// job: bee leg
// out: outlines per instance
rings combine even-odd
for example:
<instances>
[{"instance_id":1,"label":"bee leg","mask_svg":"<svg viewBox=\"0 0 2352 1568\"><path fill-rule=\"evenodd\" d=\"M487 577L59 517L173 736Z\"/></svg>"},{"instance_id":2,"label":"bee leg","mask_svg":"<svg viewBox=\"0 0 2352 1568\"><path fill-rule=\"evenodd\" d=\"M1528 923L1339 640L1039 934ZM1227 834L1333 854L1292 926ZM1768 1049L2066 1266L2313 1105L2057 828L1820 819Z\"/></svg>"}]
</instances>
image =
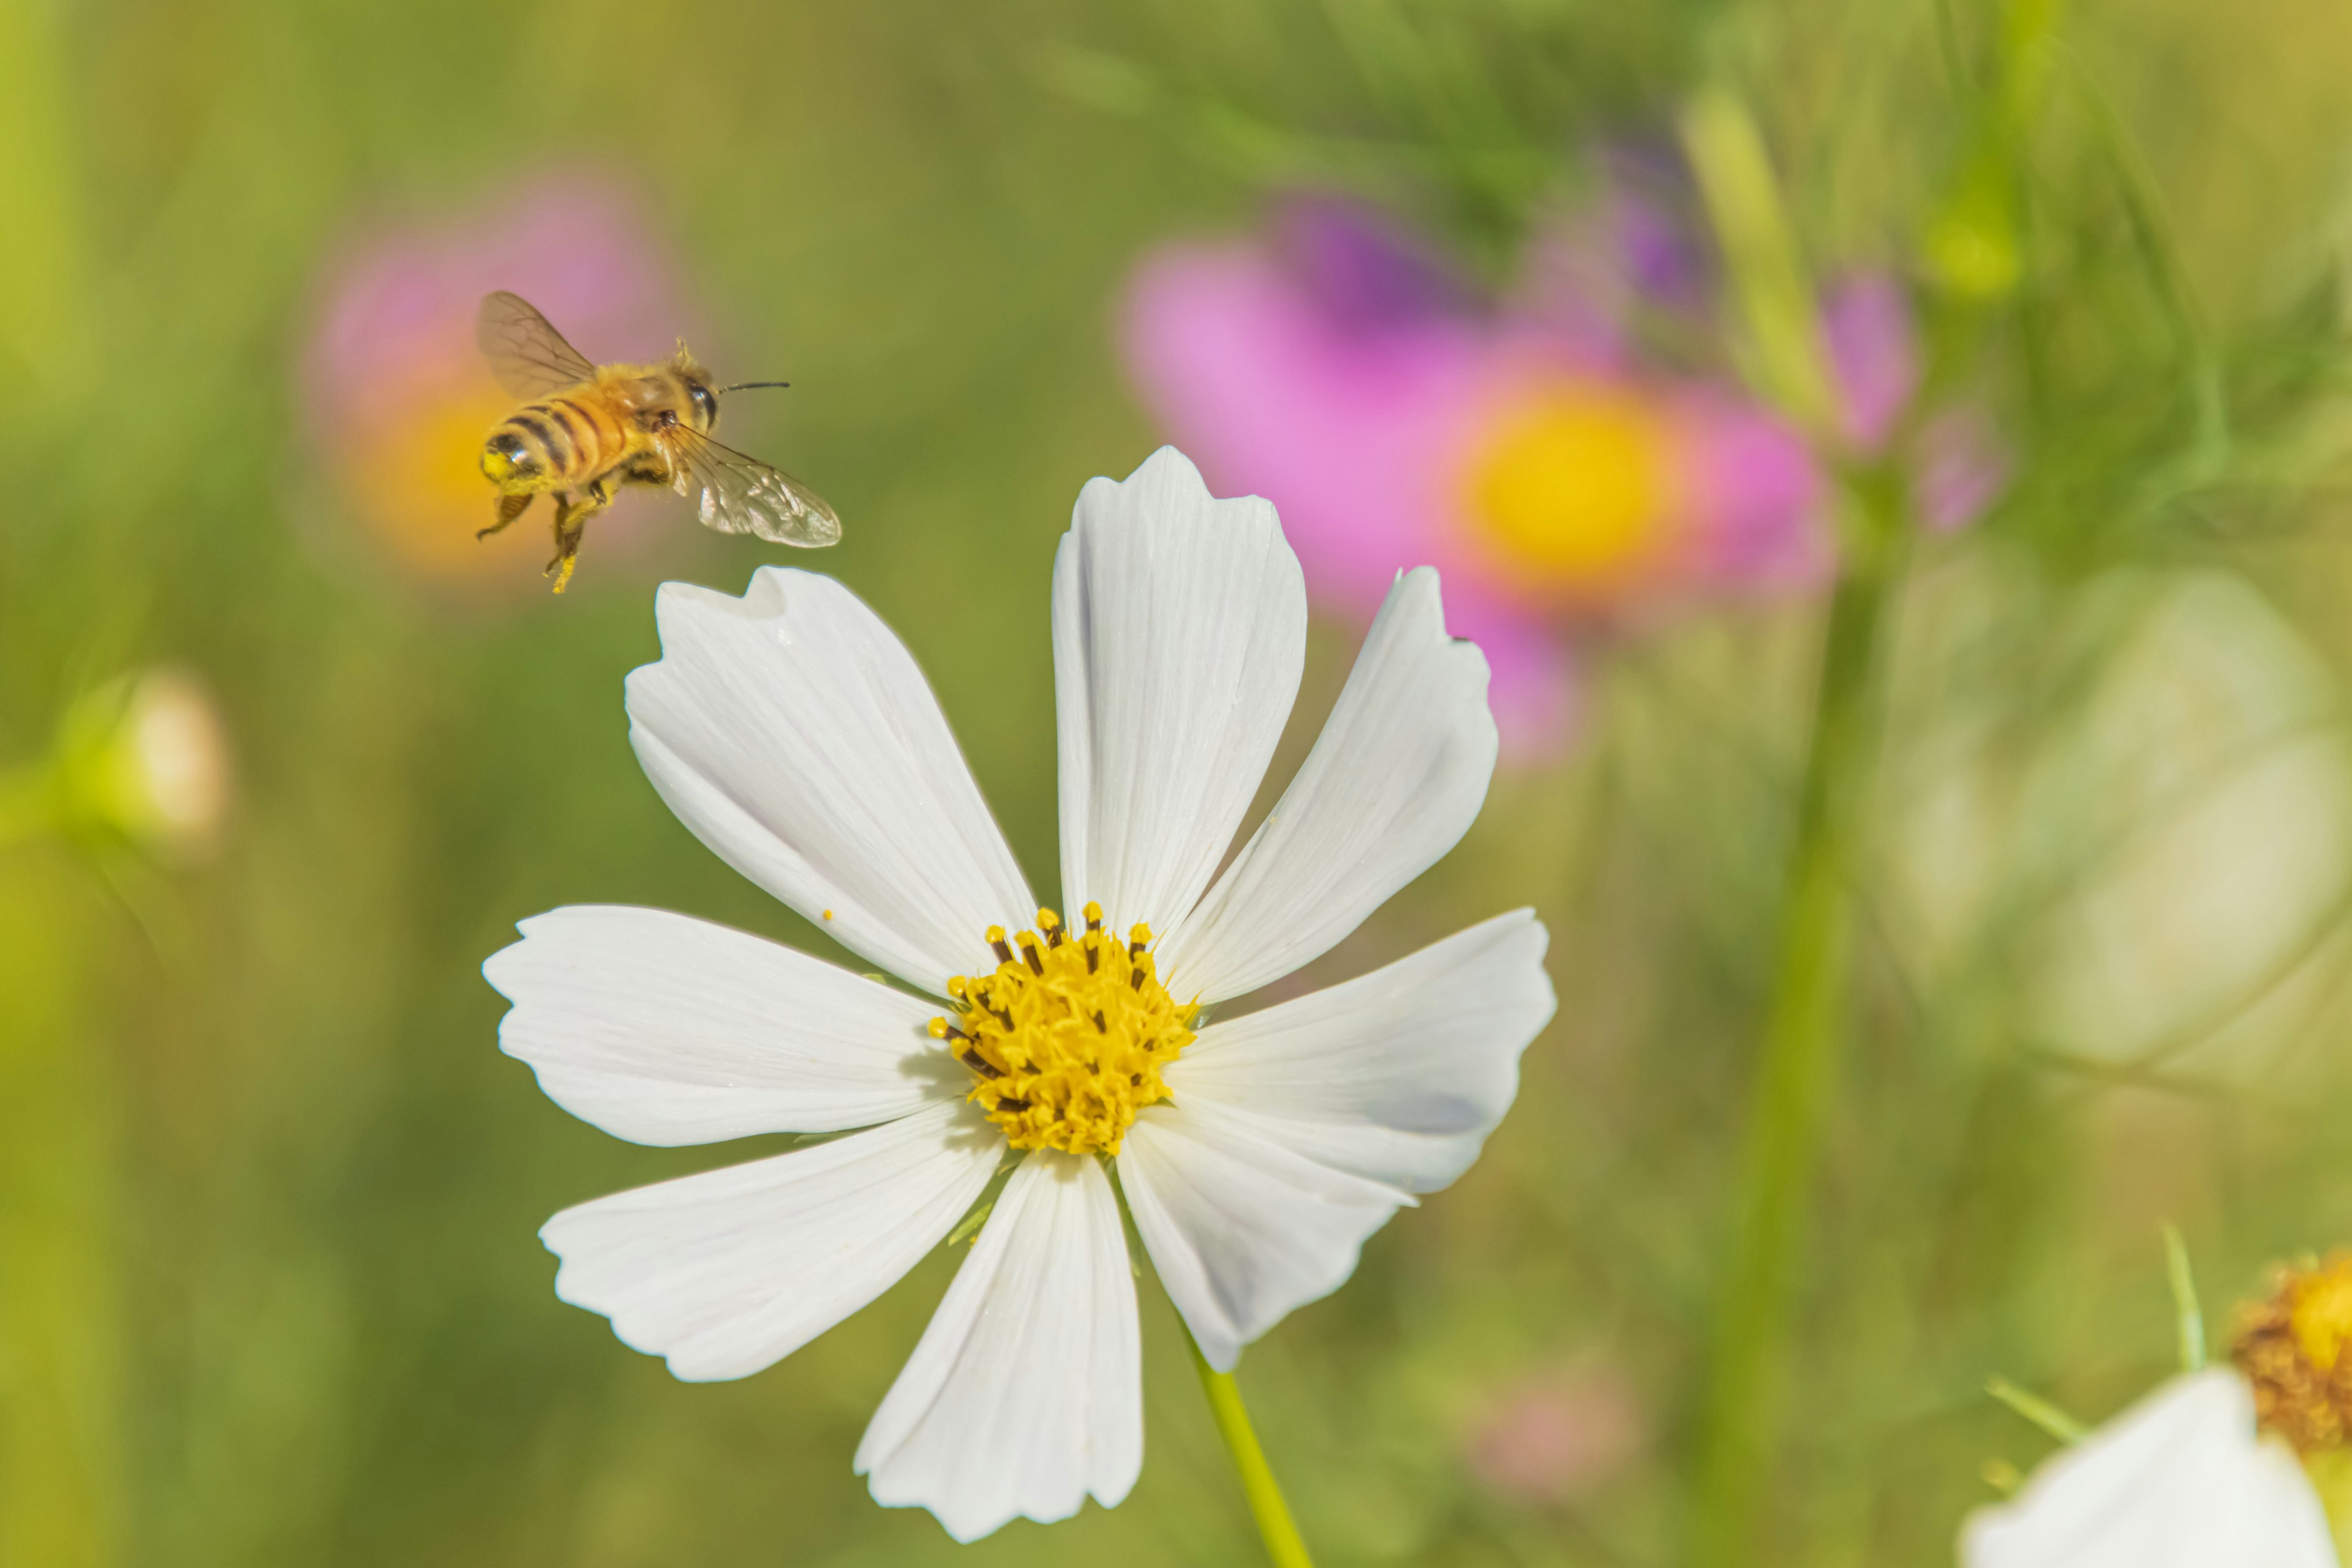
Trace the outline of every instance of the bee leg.
<instances>
[{"instance_id":1,"label":"bee leg","mask_svg":"<svg viewBox=\"0 0 2352 1568\"><path fill-rule=\"evenodd\" d=\"M556 555L549 562L545 574L553 577L552 591L557 594L563 593L572 574L584 531L584 517L577 516L586 509L565 493L558 497L552 528Z\"/></svg>"},{"instance_id":2,"label":"bee leg","mask_svg":"<svg viewBox=\"0 0 2352 1568\"><path fill-rule=\"evenodd\" d=\"M499 500L497 517L493 524L478 531L476 537L478 542L500 531L522 514L534 498L532 493L527 492L522 494L501 496Z\"/></svg>"},{"instance_id":3,"label":"bee leg","mask_svg":"<svg viewBox=\"0 0 2352 1568\"><path fill-rule=\"evenodd\" d=\"M557 553L547 568L547 574L554 577L553 593L562 593L571 579L588 519L602 511L610 503L611 494L602 479L586 485L584 498L575 501L566 493L559 496L553 527Z\"/></svg>"}]
</instances>

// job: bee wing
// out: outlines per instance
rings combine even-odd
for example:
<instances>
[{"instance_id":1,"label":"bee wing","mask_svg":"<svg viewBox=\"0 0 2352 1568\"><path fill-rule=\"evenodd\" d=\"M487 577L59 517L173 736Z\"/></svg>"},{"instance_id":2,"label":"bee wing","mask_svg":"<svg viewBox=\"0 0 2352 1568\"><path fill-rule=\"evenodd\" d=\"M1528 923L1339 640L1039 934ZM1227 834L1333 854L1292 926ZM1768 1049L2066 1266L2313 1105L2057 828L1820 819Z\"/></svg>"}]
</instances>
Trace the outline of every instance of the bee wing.
<instances>
[{"instance_id":1,"label":"bee wing","mask_svg":"<svg viewBox=\"0 0 2352 1568\"><path fill-rule=\"evenodd\" d=\"M837 542L841 533L840 521L829 504L793 477L692 430L678 426L666 433L677 493L689 496L699 487L698 515L703 525L726 533L751 533L768 541L803 547L821 547Z\"/></svg>"},{"instance_id":2,"label":"bee wing","mask_svg":"<svg viewBox=\"0 0 2352 1568\"><path fill-rule=\"evenodd\" d=\"M510 395L526 399L541 397L594 378L595 365L569 343L539 310L512 292L498 291L484 296L478 317L477 341L501 387Z\"/></svg>"}]
</instances>

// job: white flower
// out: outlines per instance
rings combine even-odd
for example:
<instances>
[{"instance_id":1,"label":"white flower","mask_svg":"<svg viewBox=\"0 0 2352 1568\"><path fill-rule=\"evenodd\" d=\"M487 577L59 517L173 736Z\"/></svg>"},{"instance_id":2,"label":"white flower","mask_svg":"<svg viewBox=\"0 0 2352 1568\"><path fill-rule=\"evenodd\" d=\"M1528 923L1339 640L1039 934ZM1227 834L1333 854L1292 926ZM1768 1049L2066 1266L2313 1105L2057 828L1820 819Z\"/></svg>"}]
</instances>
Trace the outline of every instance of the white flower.
<instances>
[{"instance_id":1,"label":"white flower","mask_svg":"<svg viewBox=\"0 0 2352 1568\"><path fill-rule=\"evenodd\" d=\"M2257 1436L2252 1392L2235 1372L2217 1368L2175 1379L2088 1437L2045 1462L2011 1502L1979 1510L1965 1523L1959 1541L1963 1568L2336 1568L2337 1560L2321 1503L2291 1449L2276 1439Z\"/></svg>"},{"instance_id":2,"label":"white flower","mask_svg":"<svg viewBox=\"0 0 2352 1568\"><path fill-rule=\"evenodd\" d=\"M855 1463L883 1504L928 1506L959 1540L1124 1499L1140 1469L1142 1436L1137 1304L1110 1164L1161 1280L1213 1366L1350 1276L1363 1240L1400 1207L1462 1173L1516 1093L1517 1057L1553 1012L1542 928L1527 910L1496 918L1354 981L1214 1025L1198 1010L1281 978L1326 952L1456 842L1482 805L1496 751L1483 656L1445 635L1433 572L1401 575L1314 750L1260 830L1216 877L1282 731L1301 675L1307 612L1299 570L1265 501L1213 500L1190 462L1163 448L1124 483L1089 482L1055 559L1053 596L1064 923L1037 907L911 657L873 614L829 577L766 567L741 600L677 584L659 594L663 658L627 681L633 744L657 791L707 846L856 952L952 1005L950 1009L766 942L671 913L574 907L530 919L485 973L513 1003L499 1038L562 1107L619 1136L655 1145L866 1128L827 1143L578 1205L546 1225L562 1298L611 1317L617 1335L691 1381L739 1377L770 1365L876 1298L940 1242L982 1194L1010 1149L1024 1151L940 1309L863 1438Z\"/></svg>"}]
</instances>

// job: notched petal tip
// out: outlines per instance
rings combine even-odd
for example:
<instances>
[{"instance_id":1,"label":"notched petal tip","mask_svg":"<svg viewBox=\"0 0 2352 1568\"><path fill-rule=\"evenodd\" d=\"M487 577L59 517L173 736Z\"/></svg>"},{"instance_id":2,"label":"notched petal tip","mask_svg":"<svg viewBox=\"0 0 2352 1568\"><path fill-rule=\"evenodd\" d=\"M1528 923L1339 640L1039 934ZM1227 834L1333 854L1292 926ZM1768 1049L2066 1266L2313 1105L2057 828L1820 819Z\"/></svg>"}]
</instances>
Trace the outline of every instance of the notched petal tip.
<instances>
[{"instance_id":1,"label":"notched petal tip","mask_svg":"<svg viewBox=\"0 0 2352 1568\"><path fill-rule=\"evenodd\" d=\"M1182 453L1163 447L1122 482L1097 478L1083 489L1055 563L1054 605L1064 903L1072 909L1099 900L1121 923L1141 921L1167 931L1193 907L1222 861L1276 751L1303 671L1307 611L1303 575L1271 505L1260 499L1217 500Z\"/></svg>"},{"instance_id":2,"label":"notched petal tip","mask_svg":"<svg viewBox=\"0 0 2352 1568\"><path fill-rule=\"evenodd\" d=\"M1194 462L1174 445L1161 445L1123 479L1097 475L1083 485L1074 512L1074 527L1120 521L1132 525L1165 521L1171 514L1191 514L1198 521L1258 528L1271 533L1287 556L1290 552L1281 535L1277 512L1270 500L1255 495L1220 497L1214 493Z\"/></svg>"},{"instance_id":3,"label":"notched petal tip","mask_svg":"<svg viewBox=\"0 0 2352 1568\"><path fill-rule=\"evenodd\" d=\"M741 595L730 595L723 590L680 580L665 581L656 590L656 618L665 611L706 609L754 618L782 614L793 578L804 578L829 582L823 574L781 564L764 564L752 572Z\"/></svg>"},{"instance_id":4,"label":"notched petal tip","mask_svg":"<svg viewBox=\"0 0 2352 1568\"><path fill-rule=\"evenodd\" d=\"M667 589L660 608L663 657L631 672L625 685L631 742L650 781L680 820L722 858L871 963L935 992L971 964L973 935L992 917L1035 907L919 667L892 630L845 586L822 574L764 566L740 599L683 584Z\"/></svg>"}]
</instances>

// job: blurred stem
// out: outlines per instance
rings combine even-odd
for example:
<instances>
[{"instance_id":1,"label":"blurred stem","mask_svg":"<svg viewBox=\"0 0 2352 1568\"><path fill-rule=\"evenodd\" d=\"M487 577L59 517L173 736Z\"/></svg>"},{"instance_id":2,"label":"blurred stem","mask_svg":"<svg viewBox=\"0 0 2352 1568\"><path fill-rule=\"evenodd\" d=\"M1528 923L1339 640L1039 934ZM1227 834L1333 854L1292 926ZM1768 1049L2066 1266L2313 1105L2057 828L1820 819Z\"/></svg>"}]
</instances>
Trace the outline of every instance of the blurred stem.
<instances>
[{"instance_id":1,"label":"blurred stem","mask_svg":"<svg viewBox=\"0 0 2352 1568\"><path fill-rule=\"evenodd\" d=\"M1313 1568L1310 1558L1257 1439L1233 1375L1213 1371L1186 1328L1186 1340L1220 1433L1234 1462L1245 1495L1274 1568Z\"/></svg>"},{"instance_id":2,"label":"blurred stem","mask_svg":"<svg viewBox=\"0 0 2352 1568\"><path fill-rule=\"evenodd\" d=\"M11 373L0 380L0 405L14 405L33 386L47 399L85 392L92 315L87 307L73 132L65 84L74 79L66 66L62 23L67 7L37 0L0 0L0 225L11 237L0 249L0 364Z\"/></svg>"},{"instance_id":3,"label":"blurred stem","mask_svg":"<svg viewBox=\"0 0 2352 1568\"><path fill-rule=\"evenodd\" d=\"M1995 1376L1987 1382L1986 1393L2063 1444L2074 1445L2088 1436L2089 1427L2050 1401L2038 1396L2006 1378Z\"/></svg>"},{"instance_id":4,"label":"blurred stem","mask_svg":"<svg viewBox=\"0 0 2352 1568\"><path fill-rule=\"evenodd\" d=\"M1813 290L1762 136L1744 102L1727 87L1703 88L1686 105L1680 119L1681 138L1726 261L1727 280L1746 331L1748 378L1787 415L1817 437L1827 433L1834 422L1833 380L1822 349Z\"/></svg>"},{"instance_id":5,"label":"blurred stem","mask_svg":"<svg viewBox=\"0 0 2352 1568\"><path fill-rule=\"evenodd\" d=\"M2166 1222L2162 1233L2167 1254L2168 1278L2175 1303L2181 1370L2189 1373L2203 1370L2207 1362L2207 1347L2203 1316L2190 1261L2183 1237L2175 1225Z\"/></svg>"},{"instance_id":6,"label":"blurred stem","mask_svg":"<svg viewBox=\"0 0 2352 1568\"><path fill-rule=\"evenodd\" d=\"M1780 917L1779 952L1738 1171L1736 1228L1717 1302L1697 1452L1694 1561L1703 1568L1724 1568L1756 1560L1759 1504L1777 1443L1784 1344L1790 1334L1791 1287L1824 1118L1839 1064L1850 945L1853 847L1875 757L1874 671L1886 608L1899 566L1906 506L1900 480L1885 475L1851 476L1847 497L1857 515L1832 600L1820 670L1817 700Z\"/></svg>"},{"instance_id":7,"label":"blurred stem","mask_svg":"<svg viewBox=\"0 0 2352 1568\"><path fill-rule=\"evenodd\" d=\"M0 1563L60 1568L103 1568L118 1560L123 1514L118 1301L113 1267L116 1201L112 1100L105 1055L92 1038L82 1005L88 960L69 866L62 857L30 855L14 860L0 885Z\"/></svg>"}]
</instances>

